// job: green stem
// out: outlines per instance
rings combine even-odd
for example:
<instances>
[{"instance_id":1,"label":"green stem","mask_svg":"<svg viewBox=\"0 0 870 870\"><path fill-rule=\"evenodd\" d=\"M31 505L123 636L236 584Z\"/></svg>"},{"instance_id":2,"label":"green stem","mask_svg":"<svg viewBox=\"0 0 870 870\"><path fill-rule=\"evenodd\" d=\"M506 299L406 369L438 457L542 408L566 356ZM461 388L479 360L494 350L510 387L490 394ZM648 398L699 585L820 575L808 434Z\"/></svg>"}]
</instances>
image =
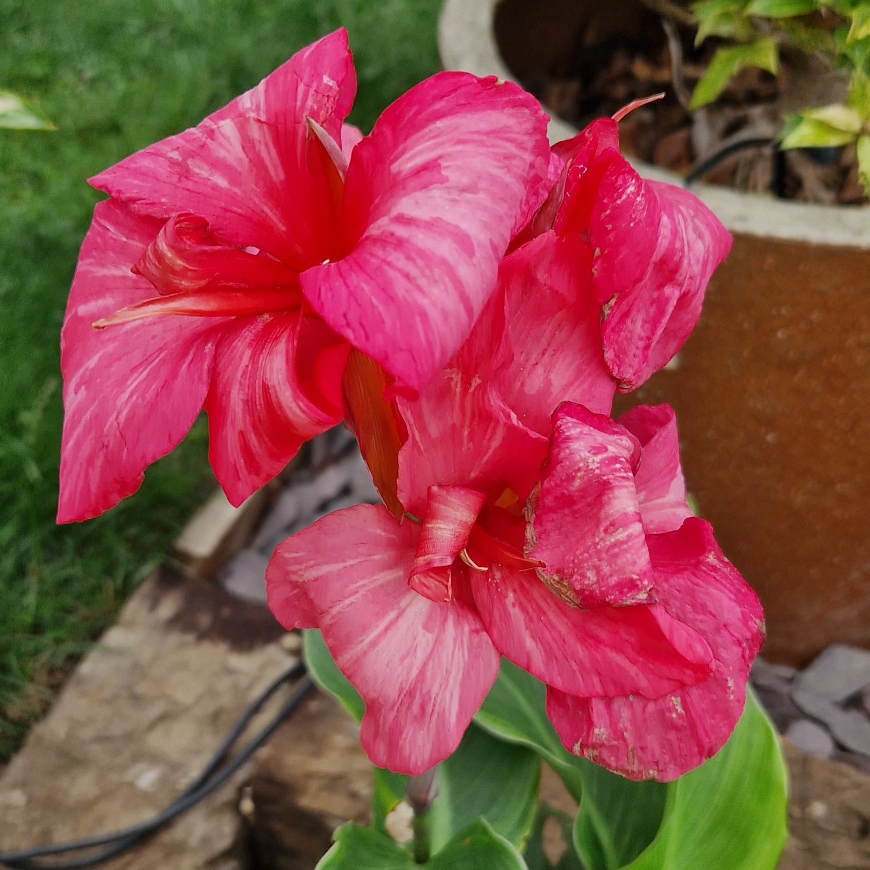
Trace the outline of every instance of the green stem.
<instances>
[{"instance_id":1,"label":"green stem","mask_svg":"<svg viewBox=\"0 0 870 870\"><path fill-rule=\"evenodd\" d=\"M429 859L431 851L431 837L429 813L431 807L438 793L437 768L433 768L424 773L410 778L407 788L406 797L414 812L413 825L414 838L413 853L414 861L418 864L425 864Z\"/></svg>"}]
</instances>

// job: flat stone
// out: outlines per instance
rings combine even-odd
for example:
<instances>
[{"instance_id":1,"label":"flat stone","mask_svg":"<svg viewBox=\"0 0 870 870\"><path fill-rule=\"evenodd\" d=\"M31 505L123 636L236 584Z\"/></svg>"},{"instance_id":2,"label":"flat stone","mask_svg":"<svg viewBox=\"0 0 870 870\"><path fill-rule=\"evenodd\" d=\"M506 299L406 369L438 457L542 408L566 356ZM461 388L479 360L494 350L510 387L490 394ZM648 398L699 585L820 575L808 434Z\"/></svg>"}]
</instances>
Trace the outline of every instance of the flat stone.
<instances>
[{"instance_id":1,"label":"flat stone","mask_svg":"<svg viewBox=\"0 0 870 870\"><path fill-rule=\"evenodd\" d=\"M870 756L870 720L863 711L853 709L845 710L811 692L797 689L791 693L795 704L806 713L826 725L837 742L846 749L865 755Z\"/></svg>"},{"instance_id":2,"label":"flat stone","mask_svg":"<svg viewBox=\"0 0 870 870\"><path fill-rule=\"evenodd\" d=\"M45 719L36 725L0 779L0 852L105 833L149 819L169 804L197 775L232 724L257 695L295 660L277 642L283 632L264 608L238 601L213 584L181 579L164 571L146 582L127 602L116 625L109 629L68 680ZM143 843L103 866L112 870L244 870L244 852L245 828L238 810L239 792L254 767L252 761L216 792ZM256 728L265 721L262 716L251 726Z\"/></svg>"},{"instance_id":3,"label":"flat stone","mask_svg":"<svg viewBox=\"0 0 870 870\"><path fill-rule=\"evenodd\" d=\"M269 559L256 550L247 547L235 555L219 574L219 582L226 591L236 596L249 601L266 604L266 589L265 574Z\"/></svg>"},{"instance_id":4,"label":"flat stone","mask_svg":"<svg viewBox=\"0 0 870 870\"><path fill-rule=\"evenodd\" d=\"M831 702L839 703L860 692L864 688L870 685L870 652L841 644L836 644L829 647L812 662L809 667L795 678L795 687L806 692L811 692Z\"/></svg>"},{"instance_id":5,"label":"flat stone","mask_svg":"<svg viewBox=\"0 0 870 870\"><path fill-rule=\"evenodd\" d=\"M820 757L829 758L833 755L836 749L834 741L829 732L822 726L807 719L801 719L790 725L784 736L800 749L809 754Z\"/></svg>"},{"instance_id":6,"label":"flat stone","mask_svg":"<svg viewBox=\"0 0 870 870\"><path fill-rule=\"evenodd\" d=\"M779 689L774 689L759 685L755 687L756 696L780 733L785 733L790 725L803 717L802 712L795 704L791 698L790 693L785 693Z\"/></svg>"},{"instance_id":7,"label":"flat stone","mask_svg":"<svg viewBox=\"0 0 870 870\"><path fill-rule=\"evenodd\" d=\"M753 661L750 676L753 685L782 691L786 692L790 690L792 680L798 672L796 668L790 666L770 663L759 656Z\"/></svg>"}]
</instances>

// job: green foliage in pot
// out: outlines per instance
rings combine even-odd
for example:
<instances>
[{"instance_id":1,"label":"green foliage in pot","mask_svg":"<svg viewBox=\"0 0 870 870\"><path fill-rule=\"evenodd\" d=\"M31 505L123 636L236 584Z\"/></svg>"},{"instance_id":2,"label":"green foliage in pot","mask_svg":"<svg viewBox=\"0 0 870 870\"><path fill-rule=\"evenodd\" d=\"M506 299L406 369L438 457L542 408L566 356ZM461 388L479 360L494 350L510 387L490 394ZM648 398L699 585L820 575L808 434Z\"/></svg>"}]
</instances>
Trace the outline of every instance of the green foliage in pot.
<instances>
[{"instance_id":1,"label":"green foliage in pot","mask_svg":"<svg viewBox=\"0 0 870 870\"><path fill-rule=\"evenodd\" d=\"M736 43L718 48L692 96L691 108L698 108L714 101L722 92L732 77L745 67L752 66L777 74L781 48L786 44L825 60L832 69L843 70L850 78L846 102L807 109L787 117L779 138L780 148L837 147L851 145L856 147L860 180L870 193L870 3L865 0L711 0L702 0L692 6L697 31L696 44L701 44L709 37L721 37Z\"/></svg>"}]
</instances>

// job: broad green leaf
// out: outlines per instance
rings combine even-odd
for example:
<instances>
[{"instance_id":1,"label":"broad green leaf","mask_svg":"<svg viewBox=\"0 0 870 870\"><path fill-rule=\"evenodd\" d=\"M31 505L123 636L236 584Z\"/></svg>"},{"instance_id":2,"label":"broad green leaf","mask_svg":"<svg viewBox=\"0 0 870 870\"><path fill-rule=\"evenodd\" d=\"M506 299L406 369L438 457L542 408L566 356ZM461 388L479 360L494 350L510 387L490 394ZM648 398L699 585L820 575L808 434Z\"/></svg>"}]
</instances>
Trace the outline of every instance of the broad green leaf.
<instances>
[{"instance_id":1,"label":"broad green leaf","mask_svg":"<svg viewBox=\"0 0 870 870\"><path fill-rule=\"evenodd\" d=\"M372 829L348 823L336 830L333 836L334 844L317 864L315 870L411 870L419 865L415 864L410 853L398 845L386 835Z\"/></svg>"},{"instance_id":2,"label":"broad green leaf","mask_svg":"<svg viewBox=\"0 0 870 870\"><path fill-rule=\"evenodd\" d=\"M615 870L638 856L654 838L664 811L666 787L656 783L632 783L566 751L546 715L545 686L528 673L503 660L498 678L474 721L500 737L534 748L557 773L580 805L579 816L584 848L580 853L592 870Z\"/></svg>"},{"instance_id":3,"label":"broad green leaf","mask_svg":"<svg viewBox=\"0 0 870 870\"><path fill-rule=\"evenodd\" d=\"M474 719L476 723L491 733L508 741L531 748L544 758L559 775L574 798L579 801L582 795L582 775L575 764L578 760L564 749L559 738L546 715L545 704L545 686L529 674L503 658L498 678Z\"/></svg>"},{"instance_id":4,"label":"broad green leaf","mask_svg":"<svg viewBox=\"0 0 870 870\"><path fill-rule=\"evenodd\" d=\"M698 27L695 39L695 46L701 45L708 36L717 36L742 41L750 40L754 34L751 23L744 17L743 10L748 0L704 0L692 5L692 10L698 21Z\"/></svg>"},{"instance_id":5,"label":"broad green leaf","mask_svg":"<svg viewBox=\"0 0 870 870\"><path fill-rule=\"evenodd\" d=\"M746 15L773 19L794 17L811 13L819 9L821 5L817 0L751 0L745 11Z\"/></svg>"},{"instance_id":6,"label":"broad green leaf","mask_svg":"<svg viewBox=\"0 0 870 870\"><path fill-rule=\"evenodd\" d=\"M497 739L472 723L456 752L440 764L438 773L439 795L431 809L431 831L433 851L437 851L455 835L478 817L484 817L495 832L521 849L532 826L536 809L540 767L539 757L529 749Z\"/></svg>"},{"instance_id":7,"label":"broad green leaf","mask_svg":"<svg viewBox=\"0 0 870 870\"><path fill-rule=\"evenodd\" d=\"M860 39L870 37L870 5L862 4L853 9L850 14L851 22L851 26L848 33L847 42L853 42Z\"/></svg>"},{"instance_id":8,"label":"broad green leaf","mask_svg":"<svg viewBox=\"0 0 870 870\"><path fill-rule=\"evenodd\" d=\"M800 114L803 118L820 122L841 131L856 134L861 130L862 120L858 112L854 109L842 104L833 104L825 106L806 110Z\"/></svg>"},{"instance_id":9,"label":"broad green leaf","mask_svg":"<svg viewBox=\"0 0 870 870\"><path fill-rule=\"evenodd\" d=\"M320 630L312 629L304 631L303 646L305 663L310 674L319 687L337 699L357 722L361 720L365 710L364 702L351 684L337 667L332 656L323 640Z\"/></svg>"},{"instance_id":10,"label":"broad green leaf","mask_svg":"<svg viewBox=\"0 0 870 870\"><path fill-rule=\"evenodd\" d=\"M857 112L861 120L865 122L870 118L870 76L861 71L856 71L851 77L848 97L847 102L852 109Z\"/></svg>"},{"instance_id":11,"label":"broad green leaf","mask_svg":"<svg viewBox=\"0 0 870 870\"><path fill-rule=\"evenodd\" d=\"M857 142L857 154L859 177L862 184L870 196L870 135L862 135Z\"/></svg>"},{"instance_id":12,"label":"broad green leaf","mask_svg":"<svg viewBox=\"0 0 870 870\"><path fill-rule=\"evenodd\" d=\"M518 851L509 841L495 833L484 819L478 819L458 834L439 852L432 857L424 866L433 870L527 870L526 864Z\"/></svg>"},{"instance_id":13,"label":"broad green leaf","mask_svg":"<svg viewBox=\"0 0 870 870\"><path fill-rule=\"evenodd\" d=\"M544 804L540 804L531 833L523 853L523 856L529 870L587 870L571 845L572 839L573 819L567 815ZM562 838L568 847L556 865L551 864L544 853L543 842L543 831L545 822L551 818L556 819L562 830Z\"/></svg>"},{"instance_id":14,"label":"broad green leaf","mask_svg":"<svg viewBox=\"0 0 870 870\"><path fill-rule=\"evenodd\" d=\"M0 128L24 130L57 130L56 126L39 111L17 95L8 91L0 90Z\"/></svg>"},{"instance_id":15,"label":"broad green leaf","mask_svg":"<svg viewBox=\"0 0 870 870\"><path fill-rule=\"evenodd\" d=\"M787 117L785 126L781 135L780 148L787 150L793 148L820 147L836 147L848 144L855 140L855 132L839 129L825 122L808 116L805 114Z\"/></svg>"},{"instance_id":16,"label":"broad green leaf","mask_svg":"<svg viewBox=\"0 0 870 870\"><path fill-rule=\"evenodd\" d=\"M574 828L574 845L589 870L617 870L628 865L654 841L663 819L669 787L663 783L630 781L599 766L587 763L583 771L585 789Z\"/></svg>"},{"instance_id":17,"label":"broad green leaf","mask_svg":"<svg viewBox=\"0 0 870 870\"><path fill-rule=\"evenodd\" d=\"M775 40L770 37L762 37L753 43L718 49L704 74L697 84L691 100L691 108L695 109L713 102L722 92L731 78L746 66L755 66L776 74L778 67L778 50Z\"/></svg>"},{"instance_id":18,"label":"broad green leaf","mask_svg":"<svg viewBox=\"0 0 870 870\"><path fill-rule=\"evenodd\" d=\"M626 870L696 870L701 867L722 870L774 870L786 839L787 775L777 735L750 690L744 712L730 740L718 754L704 764L669 785L664 817L656 839Z\"/></svg>"}]
</instances>

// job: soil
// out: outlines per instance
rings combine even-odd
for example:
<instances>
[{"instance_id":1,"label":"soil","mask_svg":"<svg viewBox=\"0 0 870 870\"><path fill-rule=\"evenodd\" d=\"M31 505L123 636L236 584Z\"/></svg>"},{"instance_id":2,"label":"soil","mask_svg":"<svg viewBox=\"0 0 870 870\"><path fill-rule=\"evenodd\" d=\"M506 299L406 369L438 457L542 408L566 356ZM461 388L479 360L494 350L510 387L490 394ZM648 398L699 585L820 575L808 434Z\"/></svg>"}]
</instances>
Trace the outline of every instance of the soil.
<instances>
[{"instance_id":1,"label":"soil","mask_svg":"<svg viewBox=\"0 0 870 870\"><path fill-rule=\"evenodd\" d=\"M504 58L521 83L557 115L580 129L596 118L611 115L630 102L664 92L664 98L631 112L620 124L622 148L626 154L684 176L726 146L750 140L767 140L767 144L741 148L703 174L704 181L753 192L769 191L784 198L822 203L862 204L868 201L858 177L854 147L807 149L780 152L771 142L781 127L783 115L810 106L839 102L845 97L846 81L841 75L830 73L819 60L782 48L779 75L748 67L734 78L717 102L689 113L689 97L715 51L724 42L712 38L696 49L693 29L664 21L636 0L503 0L496 10L495 33Z\"/></svg>"}]
</instances>

